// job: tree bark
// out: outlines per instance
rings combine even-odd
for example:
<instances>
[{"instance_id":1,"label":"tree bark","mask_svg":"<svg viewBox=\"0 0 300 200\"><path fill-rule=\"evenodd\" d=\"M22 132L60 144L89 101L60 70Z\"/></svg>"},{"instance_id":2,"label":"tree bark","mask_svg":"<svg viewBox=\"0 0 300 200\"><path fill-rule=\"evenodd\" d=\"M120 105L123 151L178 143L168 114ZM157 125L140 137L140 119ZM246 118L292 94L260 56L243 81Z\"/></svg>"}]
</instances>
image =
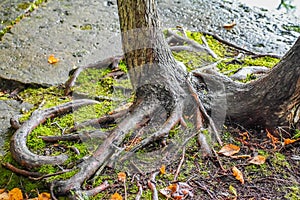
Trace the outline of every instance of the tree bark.
<instances>
[{"instance_id":1,"label":"tree bark","mask_svg":"<svg viewBox=\"0 0 300 200\"><path fill-rule=\"evenodd\" d=\"M238 123L243 126L253 127L270 128L282 127L285 128L299 129L300 109L300 66L299 62L300 58L300 37L291 49L273 69L264 77L248 84L241 84L234 82L228 78L218 76L206 77L206 79L219 79L218 81L223 82L226 88L227 102L227 117L233 122Z\"/></svg>"},{"instance_id":2,"label":"tree bark","mask_svg":"<svg viewBox=\"0 0 300 200\"><path fill-rule=\"evenodd\" d=\"M168 96L177 96L177 94L184 93L176 83L181 83L184 79L183 73L178 73L179 69L165 40L159 22L156 6L154 0L137 0L133 1L123 0L118 0L118 7L122 37L123 50L125 55L125 59L128 67L131 81L133 87L136 91L137 99L139 96L143 96L146 94L153 93L157 96L163 91L169 93L174 93ZM173 92L175 91L179 92L176 94ZM165 94L163 98L167 97Z\"/></svg>"}]
</instances>

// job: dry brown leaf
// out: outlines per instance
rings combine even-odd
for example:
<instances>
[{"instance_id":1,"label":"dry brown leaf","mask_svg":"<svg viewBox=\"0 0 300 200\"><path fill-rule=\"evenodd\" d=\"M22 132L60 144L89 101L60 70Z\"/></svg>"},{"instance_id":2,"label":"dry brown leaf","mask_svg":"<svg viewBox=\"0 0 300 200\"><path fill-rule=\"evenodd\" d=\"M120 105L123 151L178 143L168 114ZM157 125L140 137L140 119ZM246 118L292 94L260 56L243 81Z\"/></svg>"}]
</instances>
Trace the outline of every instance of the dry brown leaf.
<instances>
[{"instance_id":1,"label":"dry brown leaf","mask_svg":"<svg viewBox=\"0 0 300 200\"><path fill-rule=\"evenodd\" d=\"M242 172L234 166L232 169L233 175L234 177L235 175L235 178L241 182L243 184L244 184L244 180Z\"/></svg>"},{"instance_id":2,"label":"dry brown leaf","mask_svg":"<svg viewBox=\"0 0 300 200\"><path fill-rule=\"evenodd\" d=\"M266 160L266 157L265 157L261 155L258 155L254 157L249 161L249 163L259 165L264 164Z\"/></svg>"},{"instance_id":3,"label":"dry brown leaf","mask_svg":"<svg viewBox=\"0 0 300 200\"><path fill-rule=\"evenodd\" d=\"M0 200L9 200L9 194L6 192L2 192L0 195Z\"/></svg>"},{"instance_id":4,"label":"dry brown leaf","mask_svg":"<svg viewBox=\"0 0 300 200\"><path fill-rule=\"evenodd\" d=\"M48 63L50 64L54 64L58 62L59 60L60 59L56 58L55 57L52 53L48 58Z\"/></svg>"},{"instance_id":5,"label":"dry brown leaf","mask_svg":"<svg viewBox=\"0 0 300 200\"><path fill-rule=\"evenodd\" d=\"M251 157L250 155L237 155L235 156L231 156L231 158L238 159L252 158Z\"/></svg>"},{"instance_id":6,"label":"dry brown leaf","mask_svg":"<svg viewBox=\"0 0 300 200\"><path fill-rule=\"evenodd\" d=\"M162 166L160 168L160 174L165 174L166 172L166 167L163 163Z\"/></svg>"},{"instance_id":7,"label":"dry brown leaf","mask_svg":"<svg viewBox=\"0 0 300 200\"><path fill-rule=\"evenodd\" d=\"M299 139L284 139L284 145L288 145L293 143L297 141L299 141Z\"/></svg>"},{"instance_id":8,"label":"dry brown leaf","mask_svg":"<svg viewBox=\"0 0 300 200\"><path fill-rule=\"evenodd\" d=\"M123 199L121 195L117 193L115 193L111 196L110 200L122 200Z\"/></svg>"},{"instance_id":9,"label":"dry brown leaf","mask_svg":"<svg viewBox=\"0 0 300 200\"><path fill-rule=\"evenodd\" d=\"M232 144L228 144L224 146L223 146L219 152L217 152L226 156L231 156L239 152L240 151L240 147L237 146Z\"/></svg>"},{"instance_id":10,"label":"dry brown leaf","mask_svg":"<svg viewBox=\"0 0 300 200\"><path fill-rule=\"evenodd\" d=\"M273 146L277 145L275 144L278 143L279 139L275 137L266 129L267 135L268 138L271 139Z\"/></svg>"},{"instance_id":11,"label":"dry brown leaf","mask_svg":"<svg viewBox=\"0 0 300 200\"><path fill-rule=\"evenodd\" d=\"M23 197L22 192L19 188L15 188L10 191L9 192L9 200L23 200Z\"/></svg>"},{"instance_id":12,"label":"dry brown leaf","mask_svg":"<svg viewBox=\"0 0 300 200\"><path fill-rule=\"evenodd\" d=\"M51 199L51 195L48 193L44 193L46 192L39 194L38 196L38 200L50 200Z\"/></svg>"},{"instance_id":13,"label":"dry brown leaf","mask_svg":"<svg viewBox=\"0 0 300 200\"><path fill-rule=\"evenodd\" d=\"M124 182L126 181L126 174L123 172L119 172L118 175L118 180Z\"/></svg>"},{"instance_id":14,"label":"dry brown leaf","mask_svg":"<svg viewBox=\"0 0 300 200\"><path fill-rule=\"evenodd\" d=\"M173 184L172 184L164 188L159 190L159 192L167 198L170 199L182 199L188 196L191 197L193 197L192 189L194 189L186 183L182 182L178 182Z\"/></svg>"},{"instance_id":15,"label":"dry brown leaf","mask_svg":"<svg viewBox=\"0 0 300 200\"><path fill-rule=\"evenodd\" d=\"M226 29L226 30L230 30L233 29L233 28L236 24L236 22L232 22L232 23L222 25L224 26L222 27Z\"/></svg>"}]
</instances>

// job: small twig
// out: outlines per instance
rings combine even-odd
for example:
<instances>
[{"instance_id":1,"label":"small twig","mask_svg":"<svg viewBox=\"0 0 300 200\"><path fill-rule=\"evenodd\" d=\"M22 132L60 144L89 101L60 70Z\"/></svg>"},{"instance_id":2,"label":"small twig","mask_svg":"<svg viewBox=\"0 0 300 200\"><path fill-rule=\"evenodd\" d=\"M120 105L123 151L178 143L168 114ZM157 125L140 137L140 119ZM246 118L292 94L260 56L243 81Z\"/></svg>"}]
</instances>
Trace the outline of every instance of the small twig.
<instances>
[{"instance_id":1,"label":"small twig","mask_svg":"<svg viewBox=\"0 0 300 200\"><path fill-rule=\"evenodd\" d=\"M223 166L223 165L219 157L219 156L216 151L212 148L213 152L216 157L217 160L219 164L221 169L225 172L227 171Z\"/></svg>"},{"instance_id":2,"label":"small twig","mask_svg":"<svg viewBox=\"0 0 300 200\"><path fill-rule=\"evenodd\" d=\"M36 181L40 180L54 176L59 175L72 171L74 169L66 169L68 170L63 169L65 170L61 171L55 173L43 175L35 178L36 177L28 177L31 179Z\"/></svg>"},{"instance_id":3,"label":"small twig","mask_svg":"<svg viewBox=\"0 0 300 200\"><path fill-rule=\"evenodd\" d=\"M174 177L173 181L176 181L181 169L183 163L185 158L185 152L186 148L187 147L183 146L182 153L182 157L178 166L175 174Z\"/></svg>"},{"instance_id":4,"label":"small twig","mask_svg":"<svg viewBox=\"0 0 300 200\"><path fill-rule=\"evenodd\" d=\"M95 188L81 192L87 196L93 196L106 189L110 186L108 182L109 181L105 181L100 185L95 187ZM124 199L126 200L126 198Z\"/></svg>"},{"instance_id":5,"label":"small twig","mask_svg":"<svg viewBox=\"0 0 300 200\"><path fill-rule=\"evenodd\" d=\"M58 200L55 195L54 192L54 182L52 182L50 186L50 190L51 198L53 200Z\"/></svg>"},{"instance_id":6,"label":"small twig","mask_svg":"<svg viewBox=\"0 0 300 200\"><path fill-rule=\"evenodd\" d=\"M151 189L152 193L152 200L158 200L158 191L157 191L155 178L159 173L160 172L155 172L151 174L150 180L148 180L148 187Z\"/></svg>"},{"instance_id":7,"label":"small twig","mask_svg":"<svg viewBox=\"0 0 300 200\"><path fill-rule=\"evenodd\" d=\"M26 170L20 169L16 167L9 163L3 163L3 166L13 172L17 174L22 175L26 177L38 177L42 176L42 174L37 172L31 172Z\"/></svg>"},{"instance_id":8,"label":"small twig","mask_svg":"<svg viewBox=\"0 0 300 200\"><path fill-rule=\"evenodd\" d=\"M213 196L211 191L204 185L197 181L193 180L193 182L197 185L210 196L211 199L216 199L215 196Z\"/></svg>"},{"instance_id":9,"label":"small twig","mask_svg":"<svg viewBox=\"0 0 300 200\"><path fill-rule=\"evenodd\" d=\"M139 177L134 178L136 179L138 188L139 188L138 192L135 198L135 200L140 200L141 197L143 192L143 188L141 182L140 184L139 180L140 182Z\"/></svg>"}]
</instances>

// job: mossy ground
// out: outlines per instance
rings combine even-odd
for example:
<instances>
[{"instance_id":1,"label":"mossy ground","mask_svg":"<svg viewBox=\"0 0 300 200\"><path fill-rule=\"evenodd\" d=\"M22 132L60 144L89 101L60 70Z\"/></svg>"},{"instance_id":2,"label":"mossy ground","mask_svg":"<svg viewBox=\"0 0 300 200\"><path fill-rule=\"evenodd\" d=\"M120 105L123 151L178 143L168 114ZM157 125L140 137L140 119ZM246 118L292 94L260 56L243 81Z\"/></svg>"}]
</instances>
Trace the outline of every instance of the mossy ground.
<instances>
[{"instance_id":1,"label":"mossy ground","mask_svg":"<svg viewBox=\"0 0 300 200\"><path fill-rule=\"evenodd\" d=\"M260 132L251 131L248 138L244 138L242 129L230 127L224 129L222 136L224 143L236 144L242 148L240 154L251 155L258 154L267 156L267 163L260 165L249 164L248 159L236 159L219 156L219 162L214 158L203 157L195 138L191 139L186 146L185 159L181 168L177 181L186 182L192 186L195 199L211 199L211 194L218 199L234 199L237 195L238 199L300 199L299 181L300 161L291 159L292 155L299 153L299 143L282 149L275 149L264 131ZM28 138L27 145L35 153L46 155L54 155L64 152L70 157L63 166L54 166L46 165L34 170L41 173L50 174L59 171L60 167L70 167L77 160L87 155L91 154L97 143L93 141L82 143L77 141L71 142L60 142L53 144L49 144L42 141L38 136L63 134L64 128L71 128L76 123L99 117L108 113L120 105L132 100L132 94L127 92L132 88L127 78L117 80L107 76L112 70L88 69L81 74L77 81L76 85L73 89L75 98L75 94L91 98L100 97L106 97L97 105L84 107L72 113L49 120L35 129ZM240 52L215 40L210 36L205 36L210 47L222 60L218 65L220 72L226 74L230 74L243 66L258 65L272 67L279 61L269 57L254 59L247 55L237 64L232 62ZM34 105L33 109L23 114L21 121L27 120L32 111L38 108L44 109L70 101L71 97L63 96L63 87L52 87L48 88L27 88L18 94L23 100ZM5 188L9 190L15 187L21 188L29 197L36 196L36 192L48 191L47 183L57 179L65 179L73 175L75 171L51 177L41 182L31 180L13 173L0 166L0 188ZM91 182L86 182L84 187L89 188L100 184L107 180L112 187L89 199L110 199L111 195L116 192L124 196L124 185L118 181L117 175L119 171L106 167L103 173ZM175 58L187 65L188 71L209 63L219 61L209 56L201 57L197 53L179 52L174 54ZM157 188L161 189L169 185L173 182L175 172L180 161L179 157L167 165L165 174L156 176ZM129 199L134 199L138 191L134 174L127 174L126 186ZM147 187L147 180L151 174L145 174L139 179L145 188L141 199L151 199L151 192ZM242 184L233 177L231 170L231 166L236 166L242 171L246 184ZM187 32L188 37L193 39L201 44L204 43L201 39L202 33ZM2 162L9 162L20 167L8 153L1 158ZM180 134L176 128L172 132L170 137L178 137ZM9 149L9 138L14 132L9 132L5 148ZM127 72L123 61L120 66L121 71ZM79 150L79 155L71 150L71 145ZM214 149L219 150L221 146L215 145ZM2 98L7 99L8 95L2 95ZM220 162L225 170L221 170ZM160 195L159 199L167 199ZM236 193L232 192L234 187ZM158 170L162 166L157 166Z\"/></svg>"}]
</instances>

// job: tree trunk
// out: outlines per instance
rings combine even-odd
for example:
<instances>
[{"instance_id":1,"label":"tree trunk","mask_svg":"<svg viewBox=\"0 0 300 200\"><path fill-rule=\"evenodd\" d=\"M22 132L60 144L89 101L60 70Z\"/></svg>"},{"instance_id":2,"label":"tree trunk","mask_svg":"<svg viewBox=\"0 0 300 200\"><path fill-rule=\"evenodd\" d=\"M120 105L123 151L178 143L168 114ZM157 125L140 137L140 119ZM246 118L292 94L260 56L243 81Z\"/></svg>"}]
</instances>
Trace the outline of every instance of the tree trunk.
<instances>
[{"instance_id":1,"label":"tree trunk","mask_svg":"<svg viewBox=\"0 0 300 200\"><path fill-rule=\"evenodd\" d=\"M129 71L131 82L138 98L146 94L154 93L156 97L166 93L172 93L168 96L179 96L176 94L185 93L177 83L180 83L184 81L183 73L178 73L179 69L165 40L161 29L160 28L156 6L154 0L137 0L133 1L123 0L118 0L118 7L122 37L123 50L125 55L125 58ZM168 103L175 104L168 100ZM167 98L164 94L162 98Z\"/></svg>"},{"instance_id":2,"label":"tree trunk","mask_svg":"<svg viewBox=\"0 0 300 200\"><path fill-rule=\"evenodd\" d=\"M268 75L256 81L245 85L235 84L227 84L227 107L228 105L227 115L233 122L237 122L244 126L260 126L264 128L274 128L278 127L291 128L299 128L300 108L300 66L299 62L300 58L300 37L295 44L279 63L272 69Z\"/></svg>"}]
</instances>

